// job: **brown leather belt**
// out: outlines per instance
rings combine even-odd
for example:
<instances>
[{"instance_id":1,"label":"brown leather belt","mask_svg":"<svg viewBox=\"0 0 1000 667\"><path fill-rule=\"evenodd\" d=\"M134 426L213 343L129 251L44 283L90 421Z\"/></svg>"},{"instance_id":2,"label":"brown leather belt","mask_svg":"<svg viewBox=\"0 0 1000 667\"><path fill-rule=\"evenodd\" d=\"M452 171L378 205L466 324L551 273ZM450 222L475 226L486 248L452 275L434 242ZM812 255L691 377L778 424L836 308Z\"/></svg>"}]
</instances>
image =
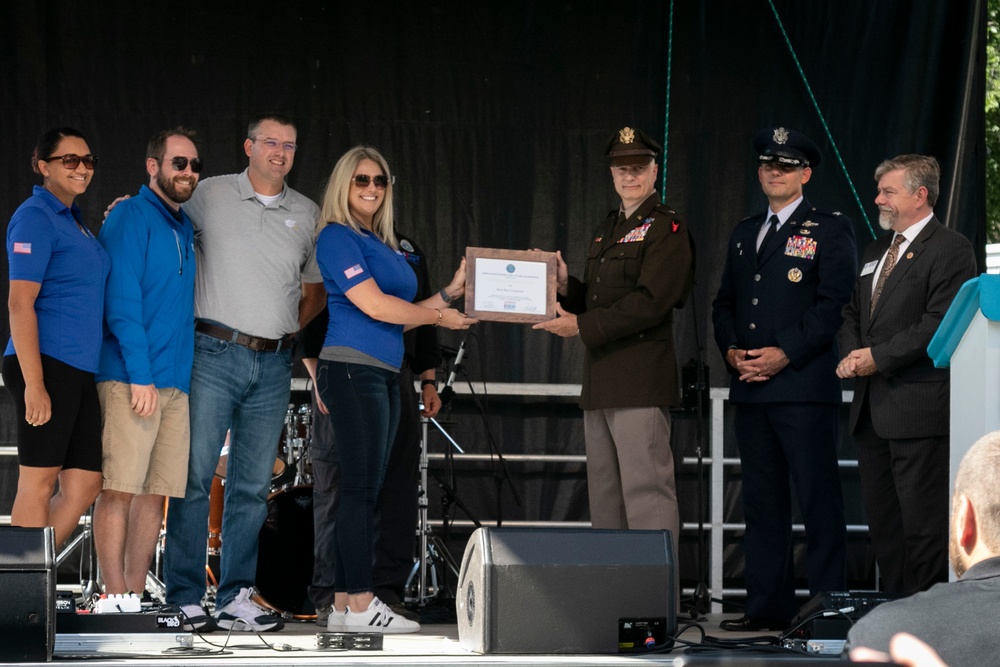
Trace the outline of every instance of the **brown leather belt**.
<instances>
[{"instance_id":1,"label":"brown leather belt","mask_svg":"<svg viewBox=\"0 0 1000 667\"><path fill-rule=\"evenodd\" d=\"M218 339L238 344L254 351L264 351L268 352L281 350L290 346L293 336L289 334L279 339L271 339L254 336L238 332L232 329L202 321L196 321L196 331L203 333Z\"/></svg>"}]
</instances>

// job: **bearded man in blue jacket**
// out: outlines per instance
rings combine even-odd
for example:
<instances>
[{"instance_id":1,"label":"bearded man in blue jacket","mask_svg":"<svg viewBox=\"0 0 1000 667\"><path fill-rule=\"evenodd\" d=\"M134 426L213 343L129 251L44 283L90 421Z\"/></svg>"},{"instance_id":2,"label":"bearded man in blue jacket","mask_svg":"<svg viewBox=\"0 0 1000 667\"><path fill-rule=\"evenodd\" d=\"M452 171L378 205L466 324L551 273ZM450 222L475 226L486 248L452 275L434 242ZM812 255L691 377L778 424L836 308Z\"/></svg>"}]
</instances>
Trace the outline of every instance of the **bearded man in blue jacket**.
<instances>
[{"instance_id":1,"label":"bearded man in blue jacket","mask_svg":"<svg viewBox=\"0 0 1000 667\"><path fill-rule=\"evenodd\" d=\"M192 131L181 127L157 133L148 144L146 162L149 186L142 186L137 196L121 202L110 212L98 238L113 260L106 291L104 336L96 379L103 416L103 488L94 507L95 544L107 594L142 592L162 522L164 496L183 497L186 486L190 436L188 403L194 347L194 304L195 261L193 224L179 206L193 195L202 166Z\"/></svg>"}]
</instances>

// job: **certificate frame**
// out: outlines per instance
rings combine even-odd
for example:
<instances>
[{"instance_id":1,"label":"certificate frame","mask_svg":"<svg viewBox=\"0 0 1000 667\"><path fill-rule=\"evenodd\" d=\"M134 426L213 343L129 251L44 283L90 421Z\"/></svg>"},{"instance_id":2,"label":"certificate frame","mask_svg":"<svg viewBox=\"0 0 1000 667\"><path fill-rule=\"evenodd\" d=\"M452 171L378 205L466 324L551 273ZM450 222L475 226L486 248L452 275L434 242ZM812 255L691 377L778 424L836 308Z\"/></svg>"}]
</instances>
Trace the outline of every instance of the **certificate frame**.
<instances>
[{"instance_id":1,"label":"certificate frame","mask_svg":"<svg viewBox=\"0 0 1000 667\"><path fill-rule=\"evenodd\" d=\"M466 247L466 265L465 310L466 314L479 320L518 323L538 323L556 318L556 280L557 260L554 252ZM499 262L507 262L506 269L514 283L503 283L493 270ZM505 299L501 292L514 286L522 294L516 299ZM544 264L544 277L540 277L539 267L535 264ZM477 293L480 298L477 309ZM542 297L545 301L542 311ZM527 271L517 271L522 267Z\"/></svg>"}]
</instances>

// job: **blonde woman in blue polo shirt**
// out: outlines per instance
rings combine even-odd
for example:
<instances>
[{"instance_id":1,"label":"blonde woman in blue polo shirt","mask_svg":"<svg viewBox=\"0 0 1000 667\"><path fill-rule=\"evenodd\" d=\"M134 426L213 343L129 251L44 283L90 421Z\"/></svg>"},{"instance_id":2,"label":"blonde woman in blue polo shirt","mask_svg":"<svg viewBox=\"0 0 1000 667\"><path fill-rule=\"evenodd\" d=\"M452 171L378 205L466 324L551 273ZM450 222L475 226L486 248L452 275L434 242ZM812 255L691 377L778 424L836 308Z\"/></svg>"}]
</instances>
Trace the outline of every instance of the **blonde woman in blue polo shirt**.
<instances>
[{"instance_id":1,"label":"blonde woman in blue polo shirt","mask_svg":"<svg viewBox=\"0 0 1000 667\"><path fill-rule=\"evenodd\" d=\"M465 271L464 262L448 285L432 297L415 304L410 302L417 290L415 275L399 250L393 223L392 180L387 162L379 152L368 146L357 146L341 157L331 174L322 203L322 219L327 222L317 240L317 259L328 295L329 325L317 368L317 387L329 411L340 458L342 495L334 530L337 557L334 608L327 623L330 631L417 632L420 624L397 615L374 595L372 577L374 545L373 514L399 418L399 394L397 377L403 358L403 331L423 324L464 330L477 321L447 307L450 302L464 293Z\"/></svg>"},{"instance_id":2,"label":"blonde woman in blue polo shirt","mask_svg":"<svg viewBox=\"0 0 1000 667\"><path fill-rule=\"evenodd\" d=\"M84 223L75 198L87 190L96 162L84 137L76 129L58 128L45 133L34 150L31 166L44 181L11 217L6 238L10 283L9 310L11 337L1 366L4 383L13 398L17 420L19 479L11 514L11 525L26 527L54 526L56 546L63 544L101 489L101 414L94 378L100 352L105 282L110 268L110 258Z\"/></svg>"}]
</instances>

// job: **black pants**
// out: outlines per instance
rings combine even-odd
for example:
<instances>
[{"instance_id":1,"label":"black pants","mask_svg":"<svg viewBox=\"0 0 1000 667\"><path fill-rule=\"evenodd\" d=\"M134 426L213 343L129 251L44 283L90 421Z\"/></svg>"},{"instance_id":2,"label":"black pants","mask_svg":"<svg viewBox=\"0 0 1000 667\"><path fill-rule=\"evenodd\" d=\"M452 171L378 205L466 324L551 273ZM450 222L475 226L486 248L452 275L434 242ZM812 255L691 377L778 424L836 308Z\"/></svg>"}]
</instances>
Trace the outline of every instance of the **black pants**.
<instances>
[{"instance_id":1,"label":"black pants","mask_svg":"<svg viewBox=\"0 0 1000 667\"><path fill-rule=\"evenodd\" d=\"M375 513L375 550L373 569L374 594L389 605L402 601L405 584L413 565L416 533L418 470L420 445L420 418L417 397L413 390L414 375L406 368L399 373L401 416ZM318 412L314 393L313 398L313 436L311 444L314 482L314 572L308 595L317 608L328 606L334 599L336 560L334 544L334 527L340 499L340 476L339 459L329 416Z\"/></svg>"}]
</instances>

